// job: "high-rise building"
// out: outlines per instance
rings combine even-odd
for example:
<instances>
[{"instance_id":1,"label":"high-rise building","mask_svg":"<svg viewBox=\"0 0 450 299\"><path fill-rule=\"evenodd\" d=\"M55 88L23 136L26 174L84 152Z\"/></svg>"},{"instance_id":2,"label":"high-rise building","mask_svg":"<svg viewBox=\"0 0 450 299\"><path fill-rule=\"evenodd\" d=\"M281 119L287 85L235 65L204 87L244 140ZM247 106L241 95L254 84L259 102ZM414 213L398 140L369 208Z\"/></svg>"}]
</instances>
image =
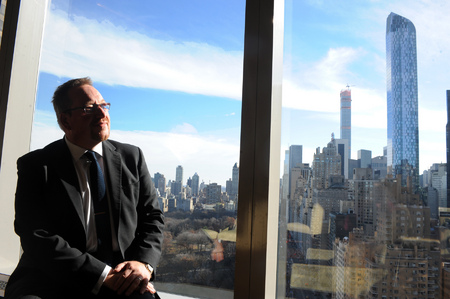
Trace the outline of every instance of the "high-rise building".
<instances>
[{"instance_id":1,"label":"high-rise building","mask_svg":"<svg viewBox=\"0 0 450 299\"><path fill-rule=\"evenodd\" d=\"M232 195L235 196L238 194L239 175L239 168L237 165L237 163L235 163L232 170Z\"/></svg>"},{"instance_id":2,"label":"high-rise building","mask_svg":"<svg viewBox=\"0 0 450 299\"><path fill-rule=\"evenodd\" d=\"M226 181L226 193L230 196L232 192L232 182L231 177L230 179Z\"/></svg>"},{"instance_id":3,"label":"high-rise building","mask_svg":"<svg viewBox=\"0 0 450 299\"><path fill-rule=\"evenodd\" d=\"M340 139L348 139L348 156L347 160L351 158L351 91L348 85L346 90L341 90L340 95Z\"/></svg>"},{"instance_id":4,"label":"high-rise building","mask_svg":"<svg viewBox=\"0 0 450 299\"><path fill-rule=\"evenodd\" d=\"M196 173L195 173L192 178L192 187L191 185L192 191L192 195L194 196L198 196L199 194L199 175Z\"/></svg>"},{"instance_id":5,"label":"high-rise building","mask_svg":"<svg viewBox=\"0 0 450 299\"><path fill-rule=\"evenodd\" d=\"M166 192L166 180L164 176L162 174L158 176L157 189L158 189L161 196L165 196ZM156 180L156 174L155 176L155 182ZM156 183L155 184L156 186Z\"/></svg>"},{"instance_id":6,"label":"high-rise building","mask_svg":"<svg viewBox=\"0 0 450 299\"><path fill-rule=\"evenodd\" d=\"M175 181L178 182L182 183L183 181L183 167L180 165L178 165L176 169L176 177Z\"/></svg>"},{"instance_id":7,"label":"high-rise building","mask_svg":"<svg viewBox=\"0 0 450 299\"><path fill-rule=\"evenodd\" d=\"M394 176L402 174L402 185L406 187L406 181L410 176L414 190L417 190L419 183L419 145L418 122L418 94L417 69L416 31L412 22L405 18L392 12L387 18L386 35L386 62L387 84L387 157L388 172Z\"/></svg>"},{"instance_id":8,"label":"high-rise building","mask_svg":"<svg viewBox=\"0 0 450 299\"><path fill-rule=\"evenodd\" d=\"M374 179L382 179L386 177L387 173L387 158L384 156L378 156L371 159L371 163L374 175Z\"/></svg>"},{"instance_id":9,"label":"high-rise building","mask_svg":"<svg viewBox=\"0 0 450 299\"><path fill-rule=\"evenodd\" d=\"M303 164L303 163L291 169L290 178L291 182L290 183L291 189L288 194L291 194L289 201L289 215L288 222L299 222L300 215L298 214L300 209L299 206L301 205L304 195L304 191L310 179L311 169L308 164Z\"/></svg>"},{"instance_id":10,"label":"high-rise building","mask_svg":"<svg viewBox=\"0 0 450 299\"><path fill-rule=\"evenodd\" d=\"M359 162L359 168L369 168L371 167L372 159L372 153L370 150L366 150L362 149L360 151L359 149L357 153Z\"/></svg>"},{"instance_id":11,"label":"high-rise building","mask_svg":"<svg viewBox=\"0 0 450 299\"><path fill-rule=\"evenodd\" d=\"M373 179L372 169L368 168L355 168L353 178L349 182L349 196L354 202L354 212L357 216L357 227L363 227L365 234L372 236L374 235L376 226L375 211L375 203L376 205L374 190L374 185L375 181Z\"/></svg>"},{"instance_id":12,"label":"high-rise building","mask_svg":"<svg viewBox=\"0 0 450 299\"><path fill-rule=\"evenodd\" d=\"M205 187L206 193L205 191L206 199L206 203L208 203L208 204L221 202L221 185L219 185L216 183L211 183Z\"/></svg>"},{"instance_id":13,"label":"high-rise building","mask_svg":"<svg viewBox=\"0 0 450 299\"><path fill-rule=\"evenodd\" d=\"M450 90L447 90L447 116L446 135L446 145L447 165L450 165L450 116ZM447 207L450 208L450 188L448 188L447 191ZM447 186L450 187L450 175L447 175Z\"/></svg>"},{"instance_id":14,"label":"high-rise building","mask_svg":"<svg viewBox=\"0 0 450 299\"><path fill-rule=\"evenodd\" d=\"M446 208L447 208L447 164L443 163L438 164L436 163L432 165L437 168L437 170L433 170L430 168L429 172L430 176L431 186L432 187L436 189L438 194L438 201L439 207Z\"/></svg>"},{"instance_id":15,"label":"high-rise building","mask_svg":"<svg viewBox=\"0 0 450 299\"><path fill-rule=\"evenodd\" d=\"M347 179L349 179L349 173L348 169L349 165L349 159L350 159L348 147L349 140L345 139L333 139L333 141L339 155L340 153L341 157L341 175L342 175Z\"/></svg>"},{"instance_id":16,"label":"high-rise building","mask_svg":"<svg viewBox=\"0 0 450 299\"><path fill-rule=\"evenodd\" d=\"M289 148L288 155L289 153L289 158L288 163L289 167L288 171L289 177L288 183L289 197L292 197L293 194L289 193L292 188L291 183L292 181L291 177L291 173L293 168L302 165L302 145L291 145Z\"/></svg>"},{"instance_id":17,"label":"high-rise building","mask_svg":"<svg viewBox=\"0 0 450 299\"><path fill-rule=\"evenodd\" d=\"M154 182L155 188L159 189L158 188L158 185L160 177L163 176L163 175L158 172L154 174Z\"/></svg>"},{"instance_id":18,"label":"high-rise building","mask_svg":"<svg viewBox=\"0 0 450 299\"><path fill-rule=\"evenodd\" d=\"M192 185L192 179L193 178L189 177L186 184L188 188L189 186L191 189Z\"/></svg>"},{"instance_id":19,"label":"high-rise building","mask_svg":"<svg viewBox=\"0 0 450 299\"><path fill-rule=\"evenodd\" d=\"M354 170L355 168L359 168L359 160L355 159L349 159L348 164L348 178L351 179L353 178Z\"/></svg>"},{"instance_id":20,"label":"high-rise building","mask_svg":"<svg viewBox=\"0 0 450 299\"><path fill-rule=\"evenodd\" d=\"M317 148L312 165L312 170L311 187L318 189L327 189L330 185L330 176L337 175L341 175L341 156L337 152L336 147L332 139L327 145L327 147L322 148L322 154L320 151L320 147Z\"/></svg>"},{"instance_id":21,"label":"high-rise building","mask_svg":"<svg viewBox=\"0 0 450 299\"><path fill-rule=\"evenodd\" d=\"M291 145L289 148L289 169L291 169L296 166L302 164L302 145Z\"/></svg>"},{"instance_id":22,"label":"high-rise building","mask_svg":"<svg viewBox=\"0 0 450 299\"><path fill-rule=\"evenodd\" d=\"M172 181L171 186L171 194L175 196L178 196L180 192L181 193L183 188L181 182L177 181Z\"/></svg>"}]
</instances>

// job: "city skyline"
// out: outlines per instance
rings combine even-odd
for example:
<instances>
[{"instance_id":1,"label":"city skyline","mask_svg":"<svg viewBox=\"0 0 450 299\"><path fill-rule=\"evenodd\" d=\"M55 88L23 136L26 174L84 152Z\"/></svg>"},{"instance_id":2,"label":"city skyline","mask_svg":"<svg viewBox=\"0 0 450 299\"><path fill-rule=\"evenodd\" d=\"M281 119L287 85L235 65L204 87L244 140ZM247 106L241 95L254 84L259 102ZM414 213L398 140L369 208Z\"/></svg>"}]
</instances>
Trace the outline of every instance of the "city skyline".
<instances>
[{"instance_id":1,"label":"city skyline","mask_svg":"<svg viewBox=\"0 0 450 299\"><path fill-rule=\"evenodd\" d=\"M32 139L32 149L39 148L62 136L55 119L50 100L55 87L69 78L89 75L106 100L111 103L112 133L110 138L140 146L144 153L151 173L160 172L173 179L173 167L182 164L186 173L198 173L205 182L225 182L230 176L229 166L239 161L243 46L245 3L241 1L213 3L206 2L193 9L181 1L171 1L166 4L144 3L129 5L125 9L120 1L80 1L69 6L68 1L54 0L47 16ZM311 164L316 147L327 143L332 132L339 132L339 91L350 85L352 93L352 158L361 149L371 150L374 156L379 156L386 145L386 114L385 23L387 15L393 11L409 18L416 26L418 38L420 168L427 169L434 163L445 161L445 93L449 71L445 66L450 63L450 56L445 54L450 45L450 39L444 35L436 37L435 28L449 29L444 12L450 4L443 1L426 4L422 2L382 1L363 4L353 0L345 6L334 3L326 5L319 1L286 1L283 91L282 144L280 162L284 159L283 152L293 144L303 144L303 162Z\"/></svg>"}]
</instances>

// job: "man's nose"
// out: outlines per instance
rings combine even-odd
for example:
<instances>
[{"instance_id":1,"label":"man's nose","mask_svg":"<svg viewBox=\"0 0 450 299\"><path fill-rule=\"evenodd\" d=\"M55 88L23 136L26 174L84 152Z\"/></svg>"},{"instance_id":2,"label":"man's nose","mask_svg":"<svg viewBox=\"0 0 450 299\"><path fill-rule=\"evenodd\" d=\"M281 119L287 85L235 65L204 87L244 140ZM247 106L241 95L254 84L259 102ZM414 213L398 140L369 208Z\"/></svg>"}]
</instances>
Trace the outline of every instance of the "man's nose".
<instances>
[{"instance_id":1,"label":"man's nose","mask_svg":"<svg viewBox=\"0 0 450 299\"><path fill-rule=\"evenodd\" d=\"M101 105L97 105L93 107L97 108L94 110L95 115L103 117L105 117L108 112L106 109L102 108L102 106Z\"/></svg>"}]
</instances>

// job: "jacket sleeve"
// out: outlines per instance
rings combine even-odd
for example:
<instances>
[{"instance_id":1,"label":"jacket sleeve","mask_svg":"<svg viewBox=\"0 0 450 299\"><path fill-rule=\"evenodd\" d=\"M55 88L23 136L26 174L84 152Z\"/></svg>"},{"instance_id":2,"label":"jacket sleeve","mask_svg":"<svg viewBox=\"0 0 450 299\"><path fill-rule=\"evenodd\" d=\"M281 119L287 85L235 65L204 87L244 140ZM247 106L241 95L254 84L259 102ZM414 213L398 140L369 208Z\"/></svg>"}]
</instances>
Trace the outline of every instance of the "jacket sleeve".
<instances>
[{"instance_id":1,"label":"jacket sleeve","mask_svg":"<svg viewBox=\"0 0 450 299\"><path fill-rule=\"evenodd\" d=\"M164 218L163 213L159 205L157 193L153 183L145 161L144 156L141 150L137 148L137 154L133 155L136 159L133 166L127 166L126 168L134 167L137 174L137 181L130 189L135 192L130 192L126 198L127 202L122 203L124 206L124 213L129 213L124 217L127 220L136 219L136 226L133 238L130 245L125 252L125 260L137 260L149 264L155 269L161 256L163 237ZM130 211L126 207L132 203L132 207L135 211ZM128 188L125 185L124 190Z\"/></svg>"}]
</instances>

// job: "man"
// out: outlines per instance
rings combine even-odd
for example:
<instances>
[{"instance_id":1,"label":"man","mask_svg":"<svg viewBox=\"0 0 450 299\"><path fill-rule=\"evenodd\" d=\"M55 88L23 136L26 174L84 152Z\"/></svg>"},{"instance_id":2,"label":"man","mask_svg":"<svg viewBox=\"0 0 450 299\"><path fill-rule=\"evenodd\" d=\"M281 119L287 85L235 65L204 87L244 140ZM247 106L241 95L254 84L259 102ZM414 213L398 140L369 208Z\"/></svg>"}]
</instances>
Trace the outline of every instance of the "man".
<instances>
[{"instance_id":1,"label":"man","mask_svg":"<svg viewBox=\"0 0 450 299\"><path fill-rule=\"evenodd\" d=\"M20 237L23 253L17 267L11 276L6 289L6 298L121 298L126 295L130 298L153 298L154 288L150 282L154 277L154 270L160 258L163 235L163 215L158 203L156 193L141 150L136 147L108 140L110 133L109 105L93 86L89 78L72 79L58 87L53 96L53 102L59 125L65 134L63 139L52 143L42 149L26 154L18 160L18 179L15 204L15 231Z\"/></svg>"}]
</instances>

